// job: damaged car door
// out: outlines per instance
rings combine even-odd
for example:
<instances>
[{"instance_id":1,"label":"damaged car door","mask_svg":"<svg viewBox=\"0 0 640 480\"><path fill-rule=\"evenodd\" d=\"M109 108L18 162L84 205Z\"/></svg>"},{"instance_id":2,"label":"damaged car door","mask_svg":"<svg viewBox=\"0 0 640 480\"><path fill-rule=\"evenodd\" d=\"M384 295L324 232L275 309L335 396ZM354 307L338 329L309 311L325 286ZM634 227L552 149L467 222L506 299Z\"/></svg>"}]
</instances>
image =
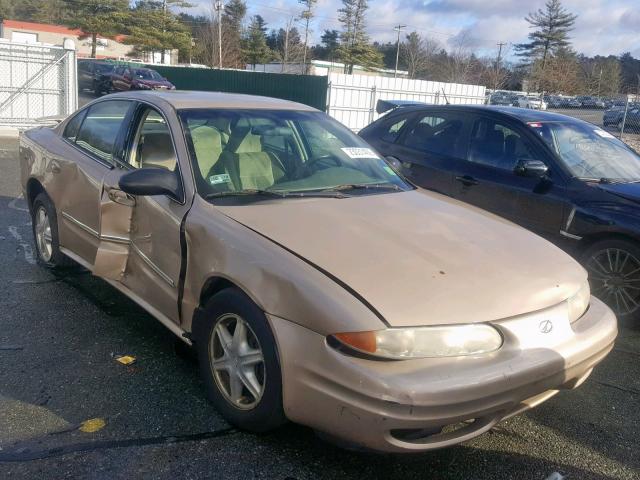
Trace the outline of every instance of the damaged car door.
<instances>
[{"instance_id":1,"label":"damaged car door","mask_svg":"<svg viewBox=\"0 0 640 480\"><path fill-rule=\"evenodd\" d=\"M165 116L155 107L139 102L133 115L133 119L116 157L121 167L112 170L104 178L101 201L100 244L96 258L95 274L114 282L170 327L179 323L178 295L182 263L181 224L189 208L182 187L182 179L173 135ZM138 195L125 192L121 187L121 179L135 171L135 178L145 178L146 183L155 179L175 179L176 191L159 194L142 193ZM152 184L146 186L145 193L154 188Z\"/></svg>"}]
</instances>

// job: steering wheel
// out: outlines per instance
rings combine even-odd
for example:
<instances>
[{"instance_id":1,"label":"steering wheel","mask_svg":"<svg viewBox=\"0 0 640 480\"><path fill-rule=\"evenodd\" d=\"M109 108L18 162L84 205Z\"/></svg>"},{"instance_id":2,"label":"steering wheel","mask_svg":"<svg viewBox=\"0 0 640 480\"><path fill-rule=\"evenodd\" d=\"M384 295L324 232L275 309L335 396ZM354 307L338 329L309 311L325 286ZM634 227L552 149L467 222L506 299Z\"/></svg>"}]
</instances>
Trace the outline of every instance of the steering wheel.
<instances>
[{"instance_id":1,"label":"steering wheel","mask_svg":"<svg viewBox=\"0 0 640 480\"><path fill-rule=\"evenodd\" d=\"M305 165L308 167L312 167L319 162L324 161L328 161L327 164L332 163L338 167L342 166L342 162L336 155L329 153L321 155L316 157L308 159Z\"/></svg>"}]
</instances>

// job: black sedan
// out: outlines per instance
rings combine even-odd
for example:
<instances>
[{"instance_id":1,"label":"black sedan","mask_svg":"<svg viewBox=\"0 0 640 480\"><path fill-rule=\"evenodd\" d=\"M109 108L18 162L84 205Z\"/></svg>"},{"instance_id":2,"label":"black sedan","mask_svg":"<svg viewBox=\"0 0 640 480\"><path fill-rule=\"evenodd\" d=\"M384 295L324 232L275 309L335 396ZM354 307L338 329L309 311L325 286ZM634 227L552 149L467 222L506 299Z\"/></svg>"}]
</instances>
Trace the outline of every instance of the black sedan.
<instances>
[{"instance_id":1,"label":"black sedan","mask_svg":"<svg viewBox=\"0 0 640 480\"><path fill-rule=\"evenodd\" d=\"M611 305L620 317L640 318L640 156L609 133L592 124L560 114L508 107L447 105L396 108L362 130L359 134L386 157L406 176L418 185L472 204L513 221L545 237L579 258L589 272L593 293Z\"/></svg>"}]
</instances>

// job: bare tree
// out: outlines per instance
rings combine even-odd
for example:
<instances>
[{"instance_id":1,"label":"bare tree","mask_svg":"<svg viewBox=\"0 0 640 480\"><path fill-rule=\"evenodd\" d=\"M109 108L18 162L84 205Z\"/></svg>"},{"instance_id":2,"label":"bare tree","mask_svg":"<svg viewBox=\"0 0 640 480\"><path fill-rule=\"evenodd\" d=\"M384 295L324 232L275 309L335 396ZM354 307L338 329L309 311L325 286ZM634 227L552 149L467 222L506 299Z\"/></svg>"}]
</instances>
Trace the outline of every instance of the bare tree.
<instances>
[{"instance_id":1,"label":"bare tree","mask_svg":"<svg viewBox=\"0 0 640 480\"><path fill-rule=\"evenodd\" d=\"M274 37L274 44L273 48L277 58L281 63L281 73L303 73L306 71L306 65L304 62L304 45L301 41L300 35L295 25L295 18L290 18L286 23L284 28L280 28L278 32L271 32ZM303 64L302 71L296 67L291 68L291 64L296 65Z\"/></svg>"},{"instance_id":2,"label":"bare tree","mask_svg":"<svg viewBox=\"0 0 640 480\"><path fill-rule=\"evenodd\" d=\"M304 71L303 73L307 74L308 72L307 64L308 42L310 31L310 24L311 20L314 16L314 7L318 0L297 0L306 7L302 13L301 12L300 18L304 23L304 36L303 59Z\"/></svg>"},{"instance_id":3,"label":"bare tree","mask_svg":"<svg viewBox=\"0 0 640 480\"><path fill-rule=\"evenodd\" d=\"M470 79L472 75L473 65L475 58L470 49L470 44L467 33L465 31L457 37L450 52L444 58L443 64L440 65L441 75L444 81L452 83L467 83Z\"/></svg>"},{"instance_id":4,"label":"bare tree","mask_svg":"<svg viewBox=\"0 0 640 480\"><path fill-rule=\"evenodd\" d=\"M242 2L234 2L237 11L228 12L225 6L225 12L222 16L220 37L221 39L222 66L228 68L242 68L242 52L240 46L240 25L245 12L241 11ZM216 0L211 0L209 5L208 18L208 22L199 30L196 41L199 47L204 63L212 67L219 66L218 27L218 16L215 8Z\"/></svg>"},{"instance_id":5,"label":"bare tree","mask_svg":"<svg viewBox=\"0 0 640 480\"><path fill-rule=\"evenodd\" d=\"M415 31L407 35L405 41L401 45L401 53L403 62L407 65L410 78L417 78L428 72L435 62L435 57L438 51L440 51L441 47L438 41L429 37L423 38Z\"/></svg>"}]
</instances>

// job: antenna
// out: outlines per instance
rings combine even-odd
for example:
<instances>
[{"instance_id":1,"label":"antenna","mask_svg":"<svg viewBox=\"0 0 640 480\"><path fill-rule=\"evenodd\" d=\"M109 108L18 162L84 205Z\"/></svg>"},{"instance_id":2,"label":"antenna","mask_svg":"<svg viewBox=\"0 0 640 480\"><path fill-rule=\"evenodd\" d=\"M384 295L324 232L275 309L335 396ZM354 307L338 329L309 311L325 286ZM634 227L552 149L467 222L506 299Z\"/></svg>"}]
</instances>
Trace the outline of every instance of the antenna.
<instances>
[{"instance_id":1,"label":"antenna","mask_svg":"<svg viewBox=\"0 0 640 480\"><path fill-rule=\"evenodd\" d=\"M446 105L450 105L450 103L446 94L444 90L444 88L441 89L443 95L445 99Z\"/></svg>"}]
</instances>

